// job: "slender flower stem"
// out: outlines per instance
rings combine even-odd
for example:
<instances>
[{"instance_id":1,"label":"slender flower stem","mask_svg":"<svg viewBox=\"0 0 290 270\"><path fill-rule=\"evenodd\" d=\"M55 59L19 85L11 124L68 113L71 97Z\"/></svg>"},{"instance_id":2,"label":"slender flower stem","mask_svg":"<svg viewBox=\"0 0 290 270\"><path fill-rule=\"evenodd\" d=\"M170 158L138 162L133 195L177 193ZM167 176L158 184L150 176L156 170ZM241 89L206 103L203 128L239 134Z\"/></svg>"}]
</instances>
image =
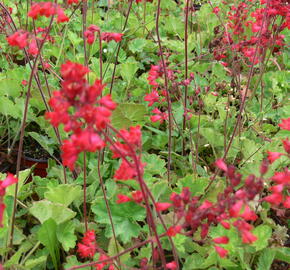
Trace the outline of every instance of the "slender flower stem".
<instances>
[{"instance_id":1,"label":"slender flower stem","mask_svg":"<svg viewBox=\"0 0 290 270\"><path fill-rule=\"evenodd\" d=\"M99 41L99 61L100 75L100 79L102 82L103 78L103 67L102 69L103 64L102 53L103 53L102 50L102 44L101 31L98 31Z\"/></svg>"},{"instance_id":2,"label":"slender flower stem","mask_svg":"<svg viewBox=\"0 0 290 270\"><path fill-rule=\"evenodd\" d=\"M185 64L185 75L184 79L187 80L188 78L188 24L189 8L189 4L190 0L186 0L185 15L185 31L184 35L185 35L184 40L184 44ZM188 91L188 87L187 83L185 83L184 102L184 106L183 125L183 132L184 132L186 127L187 111L187 107ZM185 154L186 140L187 139L183 138L182 145L182 153L183 157Z\"/></svg>"},{"instance_id":3,"label":"slender flower stem","mask_svg":"<svg viewBox=\"0 0 290 270\"><path fill-rule=\"evenodd\" d=\"M84 48L84 60L85 66L88 66L88 61L87 48L87 44L85 36L86 27L87 15L87 0L83 0L82 3L83 1L82 14L82 31L84 32L82 32Z\"/></svg>"},{"instance_id":4,"label":"slender flower stem","mask_svg":"<svg viewBox=\"0 0 290 270\"><path fill-rule=\"evenodd\" d=\"M112 94L113 86L115 77L116 69L118 61L118 57L120 52L122 41L122 40L118 43L117 48L117 49L115 61L112 75L111 80L110 90L110 94ZM127 11L126 16L125 22L123 27L122 32L126 29L130 13L132 8L133 0L130 0L129 6Z\"/></svg>"},{"instance_id":5,"label":"slender flower stem","mask_svg":"<svg viewBox=\"0 0 290 270\"><path fill-rule=\"evenodd\" d=\"M101 163L102 153L100 150L98 153L98 163L97 167L98 175L102 191L104 199L106 206L107 211L111 225L113 236L114 239L117 252L118 254L119 252L119 246L117 240L116 234L111 211L106 193L106 191L105 187L101 173ZM119 269L123 269L121 267L121 262L119 256L117 259Z\"/></svg>"},{"instance_id":6,"label":"slender flower stem","mask_svg":"<svg viewBox=\"0 0 290 270\"><path fill-rule=\"evenodd\" d=\"M171 163L172 133L172 113L171 102L170 93L168 85L168 81L166 64L164 59L159 30L159 23L161 11L161 0L158 0L157 8L156 21L156 32L158 45L159 47L159 51L163 69L164 75L164 82L166 93L166 97L168 109L168 121L169 125L168 132L168 158L167 171L167 175L168 183L170 183L170 173Z\"/></svg>"},{"instance_id":7,"label":"slender flower stem","mask_svg":"<svg viewBox=\"0 0 290 270\"><path fill-rule=\"evenodd\" d=\"M86 152L84 152L83 163L83 178L84 176L83 185L83 198L84 202L83 204L84 218L85 230L88 231L88 225L87 208L87 203L86 198L87 194L86 190L87 186L86 179L87 172L86 171Z\"/></svg>"}]
</instances>

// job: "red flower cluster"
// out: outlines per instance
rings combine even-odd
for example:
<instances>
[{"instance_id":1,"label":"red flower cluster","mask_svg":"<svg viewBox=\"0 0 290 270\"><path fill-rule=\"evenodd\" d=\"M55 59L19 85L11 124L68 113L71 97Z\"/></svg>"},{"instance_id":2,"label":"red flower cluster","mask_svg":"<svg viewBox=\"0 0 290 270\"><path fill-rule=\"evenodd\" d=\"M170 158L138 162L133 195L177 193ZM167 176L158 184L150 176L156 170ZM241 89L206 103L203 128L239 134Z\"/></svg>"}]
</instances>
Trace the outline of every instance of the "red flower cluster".
<instances>
[{"instance_id":1,"label":"red flower cluster","mask_svg":"<svg viewBox=\"0 0 290 270\"><path fill-rule=\"evenodd\" d=\"M22 30L18 30L18 31L11 35L7 37L7 40L10 46L14 46L20 48L18 49L22 49L28 46L28 42L29 32Z\"/></svg>"},{"instance_id":2,"label":"red flower cluster","mask_svg":"<svg viewBox=\"0 0 290 270\"><path fill-rule=\"evenodd\" d=\"M95 40L95 32L100 32L100 28L98 26L94 25L90 25L84 33L85 38L86 37L88 45L89 44L93 44Z\"/></svg>"},{"instance_id":3,"label":"red flower cluster","mask_svg":"<svg viewBox=\"0 0 290 270\"><path fill-rule=\"evenodd\" d=\"M131 201L135 201L137 203L141 203L143 200L143 196L141 191L140 190L136 190L136 191L131 192L131 197L121 194L119 194L117 195L118 199L116 202L119 204L124 203Z\"/></svg>"},{"instance_id":4,"label":"red flower cluster","mask_svg":"<svg viewBox=\"0 0 290 270\"><path fill-rule=\"evenodd\" d=\"M185 223L181 226L184 228L191 228L192 233L195 233L201 227L201 239L205 238L208 234L209 228L212 225L221 224L225 229L229 229L232 225L237 228L241 236L243 243L253 243L257 238L251 233L252 227L247 221L254 221L257 219L257 215L251 209L249 206L249 202L255 198L257 194L261 193L263 189L263 183L261 179L251 175L246 179L244 185L240 188L236 190L235 187L241 183L241 175L235 171L235 167L226 165L222 160L218 160L217 166L224 171L229 180L230 184L224 191L218 195L218 199L216 203L209 202L207 200L200 204L200 201L198 197L191 197L191 194L188 188L183 188L181 195L172 192L170 199L171 200L176 214L179 220L185 219ZM214 244L226 244L230 240L226 237L222 236L213 240ZM221 257L227 256L228 251L219 246L215 246L216 250Z\"/></svg>"},{"instance_id":5,"label":"red flower cluster","mask_svg":"<svg viewBox=\"0 0 290 270\"><path fill-rule=\"evenodd\" d=\"M158 81L160 79L164 76L164 72L161 63L158 65L151 65L148 77L147 78L149 85L153 87L151 93L145 95L144 100L149 102L148 105L150 107L157 103L157 105L164 105L163 102L166 101L167 94L166 90L162 87L162 80ZM173 88L177 88L179 86L187 86L191 83L194 78L194 74L191 73L189 78L180 82L176 81L178 77L175 75L181 71L173 70L169 68L166 68L167 78L171 83ZM155 107L152 111L153 115L150 118L151 122L160 122L161 124L168 119L168 113L160 110L159 108Z\"/></svg>"},{"instance_id":6,"label":"red flower cluster","mask_svg":"<svg viewBox=\"0 0 290 270\"><path fill-rule=\"evenodd\" d=\"M97 250L97 246L95 236L95 232L92 230L86 232L82 240L82 242L77 244L77 251L81 258L93 258Z\"/></svg>"},{"instance_id":7,"label":"red flower cluster","mask_svg":"<svg viewBox=\"0 0 290 270\"><path fill-rule=\"evenodd\" d=\"M283 193L284 189L287 193L290 187L290 169L286 169L282 172L276 172L274 176L272 178L273 181L276 185L270 187L270 191L273 193L263 199L268 202L272 205L274 206L278 206L282 203L285 208L290 208L290 196L284 196Z\"/></svg>"},{"instance_id":8,"label":"red flower cluster","mask_svg":"<svg viewBox=\"0 0 290 270\"><path fill-rule=\"evenodd\" d=\"M109 262L104 262L102 263L98 263L94 265L94 266L96 270L100 270L104 269L104 267L108 265L109 264L110 264L109 268L105 268L109 270L114 270L115 268L113 264ZM100 261L105 260L109 258L106 254L101 254L99 260Z\"/></svg>"},{"instance_id":9,"label":"red flower cluster","mask_svg":"<svg viewBox=\"0 0 290 270\"><path fill-rule=\"evenodd\" d=\"M282 203L285 208L290 208L290 196L283 195L283 192L287 193L290 187L290 170L286 168L283 172L276 172L274 176L272 177L272 181L276 184L272 186L268 189L273 193L264 198L264 200L268 202L272 205L274 206L278 206ZM268 159L270 163L272 163L283 155L286 156L290 157L290 142L288 138L284 139L286 140L282 140L283 146L286 153L274 152L272 152L268 151ZM290 131L290 118L286 118L288 119L282 119L282 123L279 124L280 128L286 130Z\"/></svg>"},{"instance_id":10,"label":"red flower cluster","mask_svg":"<svg viewBox=\"0 0 290 270\"><path fill-rule=\"evenodd\" d=\"M90 25L87 29L84 34L87 40L88 45L89 44L93 44L95 41L95 32L97 32L101 34L101 39L104 41L109 42L113 40L116 42L120 42L122 39L123 34L121 33L111 33L107 32L101 33L99 27L95 25Z\"/></svg>"},{"instance_id":11,"label":"red flower cluster","mask_svg":"<svg viewBox=\"0 0 290 270\"><path fill-rule=\"evenodd\" d=\"M77 244L77 252L81 258L88 258L92 259L96 253L97 251L97 246L94 229L86 232L81 242ZM104 262L106 263L98 263L94 265L95 269L100 270L101 270L107 265L111 263L107 262ZM109 258L106 254L101 254L99 259L100 261L105 260ZM111 264L108 269L110 270L114 270L114 266L115 265Z\"/></svg>"},{"instance_id":12,"label":"red flower cluster","mask_svg":"<svg viewBox=\"0 0 290 270\"><path fill-rule=\"evenodd\" d=\"M37 41L42 42L45 37L46 37L46 39L52 43L54 43L54 39L49 35L46 34L46 28L42 28L38 27L36 31L36 35L35 35L23 30L19 30L13 34L7 37L7 41L10 46L18 47L19 49L23 49L28 46L28 53L33 56L37 55L39 50L38 49ZM37 35L39 34L40 36Z\"/></svg>"},{"instance_id":13,"label":"red flower cluster","mask_svg":"<svg viewBox=\"0 0 290 270\"><path fill-rule=\"evenodd\" d=\"M58 5L52 2L37 2L39 3L34 3L31 7L27 15L35 20L40 16L50 17L56 15L57 17L57 23L67 22L70 20L69 19L65 14L62 8Z\"/></svg>"},{"instance_id":14,"label":"red flower cluster","mask_svg":"<svg viewBox=\"0 0 290 270\"><path fill-rule=\"evenodd\" d=\"M6 178L2 181L0 179L0 227L3 227L3 219L4 211L6 207L6 206L3 201L4 196L6 191L6 188L11 185L18 182L18 179L13 176L12 174L8 173Z\"/></svg>"},{"instance_id":15,"label":"red flower cluster","mask_svg":"<svg viewBox=\"0 0 290 270\"><path fill-rule=\"evenodd\" d=\"M278 34L286 28L290 29L290 7L286 0L272 0L268 1L262 0L260 5L266 5L262 8L256 8L256 5L250 5L245 2L239 3L238 6L231 6L230 10L228 13L228 21L226 25L226 30L220 40L221 42L214 50L214 56L216 60L224 60L223 65L229 66L231 62L227 62L228 55L234 52L236 57L244 57L251 63L256 64L260 62L267 49L273 49L273 53L279 53L282 47L285 46L284 37L285 36ZM282 19L283 24L279 25L276 23ZM225 48L230 46L230 52ZM251 10L252 8L255 8L252 13Z\"/></svg>"},{"instance_id":16,"label":"red flower cluster","mask_svg":"<svg viewBox=\"0 0 290 270\"><path fill-rule=\"evenodd\" d=\"M142 136L140 125L135 127L130 127L129 131L122 128L117 135L123 142L118 141L110 146L110 148L113 153L113 158L121 158L121 164L119 168L115 173L114 178L117 180L123 180L136 179L137 174L137 166L139 169L141 174L143 174L143 166L144 166L141 162L141 155L136 154L136 151L141 148L141 134ZM135 154L137 159L137 164L135 164L134 159Z\"/></svg>"},{"instance_id":17,"label":"red flower cluster","mask_svg":"<svg viewBox=\"0 0 290 270\"><path fill-rule=\"evenodd\" d=\"M116 108L116 104L112 100L110 95L100 97L105 85L102 84L100 80L96 80L93 85L89 85L85 77L89 70L88 68L80 64L67 61L61 68L61 74L63 78L61 90L53 92L53 96L49 101L52 111L46 113L46 118L50 120L51 124L56 127L63 123L65 132L73 131L73 135L69 139L65 140L62 149L62 156L63 164L73 170L78 156L81 152L94 152L105 147L105 143L100 136L101 131L105 129L108 123L110 123L110 118L112 111Z\"/></svg>"},{"instance_id":18,"label":"red flower cluster","mask_svg":"<svg viewBox=\"0 0 290 270\"><path fill-rule=\"evenodd\" d=\"M123 34L121 33L115 33L107 32L103 32L101 35L102 40L108 42L113 41L118 42L122 41Z\"/></svg>"}]
</instances>

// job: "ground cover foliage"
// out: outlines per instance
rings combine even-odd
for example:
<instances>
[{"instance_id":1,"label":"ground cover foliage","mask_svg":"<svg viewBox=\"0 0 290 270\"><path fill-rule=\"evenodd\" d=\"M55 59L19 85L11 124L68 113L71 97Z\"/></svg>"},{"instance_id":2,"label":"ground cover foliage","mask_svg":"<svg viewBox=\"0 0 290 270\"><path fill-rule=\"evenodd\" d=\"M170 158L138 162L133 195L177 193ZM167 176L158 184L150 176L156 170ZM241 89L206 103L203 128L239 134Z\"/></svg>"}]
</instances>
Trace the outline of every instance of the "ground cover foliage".
<instances>
[{"instance_id":1,"label":"ground cover foliage","mask_svg":"<svg viewBox=\"0 0 290 270\"><path fill-rule=\"evenodd\" d=\"M6 0L0 2L1 23L0 28L0 122L0 269L142 269L182 269L186 270L201 269L288 269L290 257L289 245L290 171L289 43L290 13L289 1L284 0L218 1L166 0L100 0L28 1ZM46 164L45 175L37 173L37 162ZM34 161L34 166L26 165L27 157Z\"/></svg>"}]
</instances>

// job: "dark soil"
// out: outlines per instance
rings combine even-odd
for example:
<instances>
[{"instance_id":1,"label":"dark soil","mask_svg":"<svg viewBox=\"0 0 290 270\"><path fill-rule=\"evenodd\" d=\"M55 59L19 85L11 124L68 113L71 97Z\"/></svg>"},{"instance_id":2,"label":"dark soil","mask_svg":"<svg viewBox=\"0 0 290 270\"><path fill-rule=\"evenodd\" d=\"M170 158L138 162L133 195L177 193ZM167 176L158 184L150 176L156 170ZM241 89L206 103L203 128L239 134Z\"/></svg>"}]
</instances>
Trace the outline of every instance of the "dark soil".
<instances>
[{"instance_id":1,"label":"dark soil","mask_svg":"<svg viewBox=\"0 0 290 270\"><path fill-rule=\"evenodd\" d=\"M42 148L37 142L30 137L26 137L24 141L23 152L24 156L30 158L37 159L43 161L47 161L50 156L47 152L47 151Z\"/></svg>"},{"instance_id":2,"label":"dark soil","mask_svg":"<svg viewBox=\"0 0 290 270\"><path fill-rule=\"evenodd\" d=\"M290 269L290 265L288 263L280 261L275 260L271 267L271 270L288 270Z\"/></svg>"}]
</instances>

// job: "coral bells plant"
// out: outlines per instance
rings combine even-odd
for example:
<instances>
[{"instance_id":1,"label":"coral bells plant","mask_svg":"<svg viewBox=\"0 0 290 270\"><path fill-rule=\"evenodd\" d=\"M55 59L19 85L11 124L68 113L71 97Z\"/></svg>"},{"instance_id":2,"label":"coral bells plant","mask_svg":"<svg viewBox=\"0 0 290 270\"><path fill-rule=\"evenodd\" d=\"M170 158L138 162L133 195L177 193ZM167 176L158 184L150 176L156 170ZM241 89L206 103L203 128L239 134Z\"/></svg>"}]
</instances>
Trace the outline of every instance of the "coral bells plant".
<instances>
[{"instance_id":1,"label":"coral bells plant","mask_svg":"<svg viewBox=\"0 0 290 270\"><path fill-rule=\"evenodd\" d=\"M290 123L288 103L287 72L289 68L289 2L284 0L266 0L206 2L199 5L190 1L160 0L100 1L86 0L38 1L5 1L0 3L0 67L0 225L0 269L64 269L69 270L84 269L111 270L116 269L167 270L222 269L288 269L289 260L290 156ZM47 176L39 176L36 164L30 169L26 161L28 153L35 160L48 160Z\"/></svg>"},{"instance_id":2,"label":"coral bells plant","mask_svg":"<svg viewBox=\"0 0 290 270\"><path fill-rule=\"evenodd\" d=\"M62 148L62 156L63 164L73 170L77 159L81 152L95 152L104 148L105 143L101 136L101 132L104 131L110 121L110 117L116 105L112 100L110 95L101 97L104 86L100 80L96 80L93 85L89 85L86 76L89 72L88 68L80 64L67 61L61 68L61 73L63 80L61 84L62 87L60 91L55 91L49 103L53 111L46 113L46 118L49 119L53 126L58 127L60 124L64 124L64 131L73 133L68 140L64 140Z\"/></svg>"},{"instance_id":3,"label":"coral bells plant","mask_svg":"<svg viewBox=\"0 0 290 270\"><path fill-rule=\"evenodd\" d=\"M57 23L69 22L69 19L65 14L63 9L58 5L52 2L39 2L32 4L32 5L27 15L35 20L42 16L48 17L55 16L56 16L57 20Z\"/></svg>"}]
</instances>

